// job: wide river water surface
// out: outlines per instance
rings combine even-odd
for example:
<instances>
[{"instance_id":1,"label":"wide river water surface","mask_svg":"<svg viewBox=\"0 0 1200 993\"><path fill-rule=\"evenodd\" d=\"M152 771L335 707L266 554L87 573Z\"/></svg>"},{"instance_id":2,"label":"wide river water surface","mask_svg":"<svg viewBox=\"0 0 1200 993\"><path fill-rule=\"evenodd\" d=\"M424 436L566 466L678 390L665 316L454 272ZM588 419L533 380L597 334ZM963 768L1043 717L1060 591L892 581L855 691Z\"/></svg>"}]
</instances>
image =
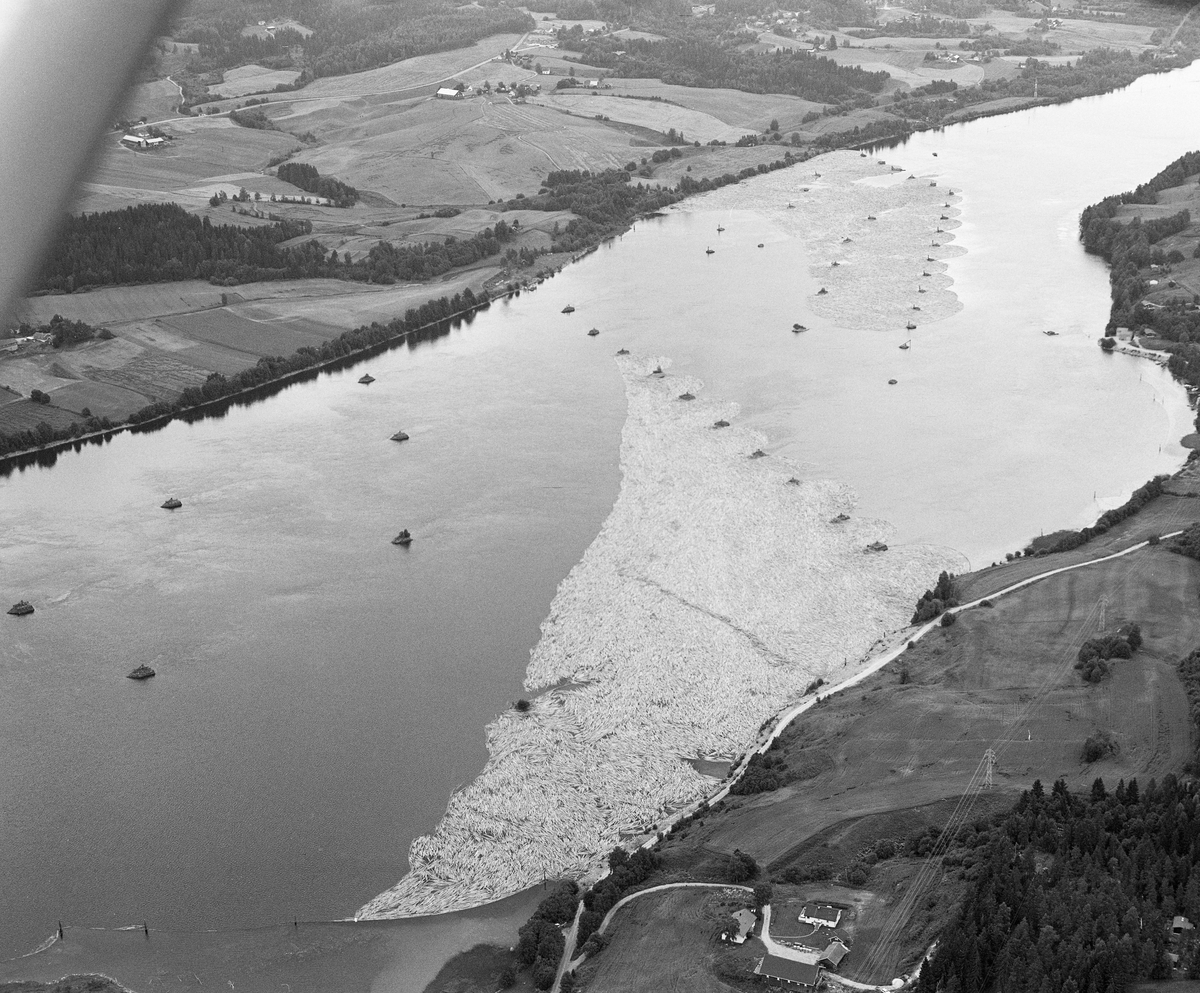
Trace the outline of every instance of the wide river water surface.
<instances>
[{"instance_id":1,"label":"wide river water surface","mask_svg":"<svg viewBox=\"0 0 1200 993\"><path fill-rule=\"evenodd\" d=\"M595 536L616 496L624 393L611 354L619 347L666 357L768 434L772 449L857 489L861 511L896 524L898 541L949 545L983 566L1042 531L1087 523L1151 476L1179 466L1191 418L1184 392L1155 364L1098 350L1109 307L1107 267L1081 250L1076 227L1083 206L1144 181L1200 141L1200 121L1175 111L1200 99L1200 64L1109 95L956 126L877 154L961 194L955 244L967 251L948 263L961 311L915 332L913 349L898 351L901 333L838 327L812 313L813 260L782 207L819 159L690 201L636 228L532 292L499 304L440 340L397 349L217 418L114 439L0 480L0 567L5 595L37 604L32 618L0 617L0 960L29 951L64 923L194 929L342 918L404 875L409 841L434 827L450 793L484 765L484 725L522 693L523 670L557 586ZM160 674L144 685L123 678L142 661ZM112 965L105 945L71 967ZM409 550L389 544L401 526L418 535ZM171 494L184 502L174 514L157 508ZM400 427L412 436L403 446L387 440Z\"/></svg>"}]
</instances>

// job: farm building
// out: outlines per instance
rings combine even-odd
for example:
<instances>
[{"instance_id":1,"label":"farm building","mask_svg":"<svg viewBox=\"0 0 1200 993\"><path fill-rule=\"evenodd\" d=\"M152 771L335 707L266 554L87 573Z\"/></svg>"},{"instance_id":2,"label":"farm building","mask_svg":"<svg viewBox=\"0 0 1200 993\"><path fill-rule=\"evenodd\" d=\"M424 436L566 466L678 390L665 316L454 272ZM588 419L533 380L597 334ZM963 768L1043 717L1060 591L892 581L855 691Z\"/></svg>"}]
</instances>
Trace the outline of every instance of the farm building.
<instances>
[{"instance_id":1,"label":"farm building","mask_svg":"<svg viewBox=\"0 0 1200 993\"><path fill-rule=\"evenodd\" d=\"M444 87L438 89L436 93L437 98L442 99L463 99L463 91L453 88L448 88Z\"/></svg>"},{"instance_id":2,"label":"farm building","mask_svg":"<svg viewBox=\"0 0 1200 993\"><path fill-rule=\"evenodd\" d=\"M841 910L827 905L816 904L814 905L806 905L799 916L799 921L816 926L836 927L841 917Z\"/></svg>"},{"instance_id":3,"label":"farm building","mask_svg":"<svg viewBox=\"0 0 1200 993\"><path fill-rule=\"evenodd\" d=\"M128 147L139 148L152 148L160 146L165 143L166 139L159 137L148 137L141 135L127 133L120 139L122 144Z\"/></svg>"},{"instance_id":4,"label":"farm building","mask_svg":"<svg viewBox=\"0 0 1200 993\"><path fill-rule=\"evenodd\" d=\"M814 988L818 985L822 968L818 965L804 963L768 954L756 964L755 973L764 977L785 982L796 986Z\"/></svg>"},{"instance_id":5,"label":"farm building","mask_svg":"<svg viewBox=\"0 0 1200 993\"><path fill-rule=\"evenodd\" d=\"M736 912L732 916L735 923L735 927L724 932L722 937L737 945L744 944L751 932L757 919L754 912L745 908Z\"/></svg>"},{"instance_id":6,"label":"farm building","mask_svg":"<svg viewBox=\"0 0 1200 993\"><path fill-rule=\"evenodd\" d=\"M819 963L831 969L836 969L840 963L849 952L849 948L844 943L839 940L835 940L829 944L821 954L818 960Z\"/></svg>"}]
</instances>

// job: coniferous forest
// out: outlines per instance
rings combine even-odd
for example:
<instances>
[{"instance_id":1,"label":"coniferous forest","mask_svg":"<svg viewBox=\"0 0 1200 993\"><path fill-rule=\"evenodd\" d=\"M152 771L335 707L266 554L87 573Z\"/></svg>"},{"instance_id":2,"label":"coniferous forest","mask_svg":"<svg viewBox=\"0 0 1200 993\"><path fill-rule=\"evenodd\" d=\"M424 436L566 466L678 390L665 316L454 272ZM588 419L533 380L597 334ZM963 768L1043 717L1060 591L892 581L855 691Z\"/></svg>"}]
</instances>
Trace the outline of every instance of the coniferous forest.
<instances>
[{"instance_id":1,"label":"coniferous forest","mask_svg":"<svg viewBox=\"0 0 1200 993\"><path fill-rule=\"evenodd\" d=\"M1168 978L1173 974L1169 952L1180 956L1180 968L1192 974L1200 970L1190 938L1174 939L1170 930L1175 914L1200 921L1200 801L1194 783L1182 784L1170 773L1159 783L1120 782L1111 794L1099 778L1086 795L1072 794L1060 779L1047 795L1037 781L1010 812L998 815L992 823L962 829L945 862L963 865L972 888L920 974L919 993L979 993L986 990L1027 993L1123 993L1132 982Z\"/></svg>"}]
</instances>

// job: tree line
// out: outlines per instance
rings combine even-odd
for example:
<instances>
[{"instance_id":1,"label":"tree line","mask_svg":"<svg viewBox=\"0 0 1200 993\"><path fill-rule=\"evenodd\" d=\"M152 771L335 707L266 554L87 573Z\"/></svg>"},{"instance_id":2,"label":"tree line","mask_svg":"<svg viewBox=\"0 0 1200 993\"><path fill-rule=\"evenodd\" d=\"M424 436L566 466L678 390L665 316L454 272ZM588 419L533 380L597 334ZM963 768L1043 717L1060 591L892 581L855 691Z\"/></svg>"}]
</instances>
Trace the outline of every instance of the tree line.
<instances>
[{"instance_id":1,"label":"tree line","mask_svg":"<svg viewBox=\"0 0 1200 993\"><path fill-rule=\"evenodd\" d=\"M303 190L331 200L339 207L351 207L358 201L358 191L353 187L329 176L322 177L315 167L307 163L285 162L277 168L277 177Z\"/></svg>"},{"instance_id":2,"label":"tree line","mask_svg":"<svg viewBox=\"0 0 1200 993\"><path fill-rule=\"evenodd\" d=\"M1087 794L1072 794L1059 779L1048 796L1036 781L1010 812L960 830L945 860L961 867L971 884L963 903L920 973L918 993L977 993L994 988L1010 993L1123 993L1134 981L1170 979L1169 943L1172 918L1178 914L1200 921L1200 804L1194 783L1182 784L1170 773L1158 784L1152 779L1142 791L1135 779L1109 793L1099 778ZM1192 942L1177 946L1189 976L1198 973Z\"/></svg>"}]
</instances>

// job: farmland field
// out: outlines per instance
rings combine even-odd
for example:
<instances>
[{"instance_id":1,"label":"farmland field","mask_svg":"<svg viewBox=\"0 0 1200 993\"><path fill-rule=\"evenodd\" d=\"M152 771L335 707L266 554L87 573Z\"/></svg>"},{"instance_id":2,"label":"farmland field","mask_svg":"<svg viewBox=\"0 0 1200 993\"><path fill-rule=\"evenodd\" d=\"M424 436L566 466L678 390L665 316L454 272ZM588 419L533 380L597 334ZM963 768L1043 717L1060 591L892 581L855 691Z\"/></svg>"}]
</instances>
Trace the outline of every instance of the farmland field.
<instances>
[{"instance_id":1,"label":"farmland field","mask_svg":"<svg viewBox=\"0 0 1200 993\"><path fill-rule=\"evenodd\" d=\"M375 69L344 76L322 78L313 82L302 91L307 99L330 97L355 99L370 94L388 94L419 86L429 86L448 79L475 65L494 59L519 41L522 36L517 34L500 34L486 38L466 48L420 56Z\"/></svg>"},{"instance_id":2,"label":"farmland field","mask_svg":"<svg viewBox=\"0 0 1200 993\"><path fill-rule=\"evenodd\" d=\"M211 93L226 97L237 97L272 91L278 84L292 84L301 73L290 70L271 70L261 66L252 64L225 71L222 83L208 87Z\"/></svg>"},{"instance_id":3,"label":"farmland field","mask_svg":"<svg viewBox=\"0 0 1200 993\"><path fill-rule=\"evenodd\" d=\"M645 96L658 96L665 100L715 118L739 130L739 134L764 129L773 118L778 120L783 131L793 130L799 126L802 116L814 110L820 110L822 105L793 96L777 94L754 94L731 89L709 88L688 88L645 79L609 80L613 87L612 93Z\"/></svg>"},{"instance_id":4,"label":"farmland field","mask_svg":"<svg viewBox=\"0 0 1200 993\"><path fill-rule=\"evenodd\" d=\"M712 140L736 142L747 130L731 126L710 115L664 102L638 99L625 99L592 91L567 90L532 99L531 103L564 110L583 116L603 115L612 119L645 127L665 134L670 128L683 133L688 140L697 140L704 144Z\"/></svg>"},{"instance_id":5,"label":"farmland field","mask_svg":"<svg viewBox=\"0 0 1200 993\"><path fill-rule=\"evenodd\" d=\"M181 100L180 92L176 84L166 78L137 84L131 89L121 112L121 117L134 121L144 118L148 121L153 122L177 115L177 107Z\"/></svg>"}]
</instances>

